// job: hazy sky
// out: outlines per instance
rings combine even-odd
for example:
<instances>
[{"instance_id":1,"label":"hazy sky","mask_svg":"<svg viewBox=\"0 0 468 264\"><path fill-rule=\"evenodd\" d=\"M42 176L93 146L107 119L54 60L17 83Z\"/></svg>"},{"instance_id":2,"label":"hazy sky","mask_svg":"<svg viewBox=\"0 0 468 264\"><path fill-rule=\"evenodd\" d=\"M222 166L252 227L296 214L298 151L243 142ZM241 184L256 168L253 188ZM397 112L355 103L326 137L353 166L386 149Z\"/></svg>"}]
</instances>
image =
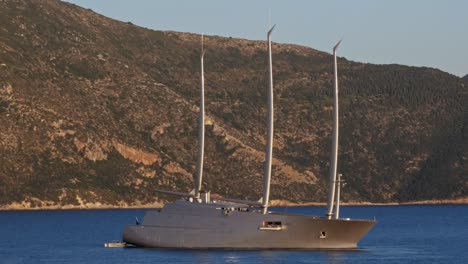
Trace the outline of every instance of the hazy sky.
<instances>
[{"instance_id":1,"label":"hazy sky","mask_svg":"<svg viewBox=\"0 0 468 264\"><path fill-rule=\"evenodd\" d=\"M268 26L270 12L272 24L277 24L273 36L274 42L298 44L329 52L336 41L343 37L343 41L338 54L351 60L379 64L395 63L416 66L425 66L437 68L455 75L462 76L468 73L468 0L462 0L365 0L345 1L331 0L325 1L303 0L235 0L228 1L220 0L168 0L164 1L152 0L67 0L105 15L123 21L130 21L137 25L159 30L167 30L252 39L265 39Z\"/></svg>"}]
</instances>

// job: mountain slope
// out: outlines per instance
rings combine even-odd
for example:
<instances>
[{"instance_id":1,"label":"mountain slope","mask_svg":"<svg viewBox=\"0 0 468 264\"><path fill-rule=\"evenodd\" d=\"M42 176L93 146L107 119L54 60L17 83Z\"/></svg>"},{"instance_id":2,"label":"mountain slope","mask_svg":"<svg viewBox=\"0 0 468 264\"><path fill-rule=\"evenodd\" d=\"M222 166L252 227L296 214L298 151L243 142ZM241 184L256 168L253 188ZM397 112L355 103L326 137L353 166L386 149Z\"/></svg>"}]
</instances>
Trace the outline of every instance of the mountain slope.
<instances>
[{"instance_id":1,"label":"mountain slope","mask_svg":"<svg viewBox=\"0 0 468 264\"><path fill-rule=\"evenodd\" d=\"M196 152L200 38L196 34L154 31L110 19L71 4L55 1L19 1L0 1L0 114L0 204L25 201L35 205L97 202L111 204L135 204L153 202L155 187L188 192L192 187ZM467 196L467 84L461 79L434 69L409 67L398 65L376 65L357 63L340 58L340 170L348 183L343 192L343 200L383 202L428 199L447 199ZM205 37L206 107L208 115L204 186L215 193L237 198L258 199L260 194L265 139L266 47L264 42L216 37ZM272 198L300 202L325 200L331 128L332 57L326 53L295 45L274 44L275 98L275 135ZM174 197L158 196L161 200Z\"/></svg>"}]
</instances>

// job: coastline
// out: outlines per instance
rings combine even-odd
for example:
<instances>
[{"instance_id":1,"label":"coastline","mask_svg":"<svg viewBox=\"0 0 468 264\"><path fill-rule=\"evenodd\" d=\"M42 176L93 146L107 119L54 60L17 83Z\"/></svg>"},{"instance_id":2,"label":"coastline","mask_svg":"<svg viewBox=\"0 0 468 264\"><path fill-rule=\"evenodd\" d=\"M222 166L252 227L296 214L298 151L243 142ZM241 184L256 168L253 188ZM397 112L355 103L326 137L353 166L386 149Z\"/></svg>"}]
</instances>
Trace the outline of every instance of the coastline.
<instances>
[{"instance_id":1,"label":"coastline","mask_svg":"<svg viewBox=\"0 0 468 264\"><path fill-rule=\"evenodd\" d=\"M460 197L462 198L450 199L425 200L402 202L375 203L369 202L362 202L358 201L342 202L339 204L342 206L395 206L418 205L468 205L468 197ZM317 202L297 203L293 203L288 201L282 200L271 200L271 206L289 206L293 207L298 206L326 206L326 202Z\"/></svg>"},{"instance_id":2,"label":"coastline","mask_svg":"<svg viewBox=\"0 0 468 264\"><path fill-rule=\"evenodd\" d=\"M81 203L78 205L70 205L72 204L64 205L59 205L47 203L43 204L39 206L32 206L30 202L23 202L19 203L15 202L10 204L4 205L0 205L0 211L29 211L52 210L98 210L121 209L147 209L160 208L165 204L161 202L148 203L144 204L138 203L130 205L124 202L120 202L117 204L103 204L98 202L94 203Z\"/></svg>"},{"instance_id":3,"label":"coastline","mask_svg":"<svg viewBox=\"0 0 468 264\"><path fill-rule=\"evenodd\" d=\"M37 206L33 206L28 202L24 202L20 203L13 203L0 206L0 211L19 211L54 210L98 210L121 209L154 209L163 207L164 203L162 202L156 202L144 204L139 203L130 205L123 202L116 204L88 203L84 203L79 205L62 205L48 204ZM468 205L468 197L463 197L455 199L433 200L412 201L404 202L374 203L370 202L341 202L341 206L399 206L422 205ZM319 207L326 206L326 202L317 202L295 203L284 200L271 200L271 206L288 206L292 207L307 206L315 206Z\"/></svg>"}]
</instances>

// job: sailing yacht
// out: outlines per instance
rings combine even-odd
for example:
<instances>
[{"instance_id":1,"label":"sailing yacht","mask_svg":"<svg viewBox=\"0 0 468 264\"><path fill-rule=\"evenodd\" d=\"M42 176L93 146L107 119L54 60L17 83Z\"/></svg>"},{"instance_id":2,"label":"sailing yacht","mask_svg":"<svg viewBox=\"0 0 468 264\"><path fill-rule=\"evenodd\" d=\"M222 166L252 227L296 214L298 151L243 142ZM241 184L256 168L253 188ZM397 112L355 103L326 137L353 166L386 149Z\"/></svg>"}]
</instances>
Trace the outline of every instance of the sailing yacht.
<instances>
[{"instance_id":1,"label":"sailing yacht","mask_svg":"<svg viewBox=\"0 0 468 264\"><path fill-rule=\"evenodd\" d=\"M210 193L202 190L203 159L204 149L204 79L203 64L204 52L202 47L201 60L201 76L198 153L195 189L190 193L158 190L159 192L181 196L183 198L172 203L167 203L162 209L147 211L141 224L126 226L123 230L123 241L137 246L150 247L205 249L344 249L356 248L359 240L376 224L376 220L358 220L346 218L339 218L339 181L336 177L338 142L338 86L336 52L340 42L333 48L334 62L334 105L333 140L330 167L329 192L327 203L327 212L324 217L283 213L269 211L269 200L273 143L273 76L272 65L271 36L274 26L267 32L268 56L268 90L267 141L264 174L263 195L259 201L252 201L224 198L211 199ZM335 197L336 204L334 209Z\"/></svg>"}]
</instances>

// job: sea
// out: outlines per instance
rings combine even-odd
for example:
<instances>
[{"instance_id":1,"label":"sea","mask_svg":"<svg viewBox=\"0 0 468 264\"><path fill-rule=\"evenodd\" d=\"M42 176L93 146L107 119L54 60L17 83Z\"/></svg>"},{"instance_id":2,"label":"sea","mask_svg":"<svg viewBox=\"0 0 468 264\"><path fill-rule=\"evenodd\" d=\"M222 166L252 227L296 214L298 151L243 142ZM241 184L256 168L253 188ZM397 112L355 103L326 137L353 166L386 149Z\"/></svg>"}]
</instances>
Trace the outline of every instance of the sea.
<instances>
[{"instance_id":1,"label":"sea","mask_svg":"<svg viewBox=\"0 0 468 264\"><path fill-rule=\"evenodd\" d=\"M116 210L52 210L30 211L0 211L0 263L113 263L127 263L131 264L146 263L334 263L455 263L459 264L468 263L468 205L401 205L399 206L347 206L341 208L341 216L346 218L377 219L378 223L359 243L359 248L354 250L310 251L269 250L253 251L231 250L190 250L127 248L105 248L102 244L115 240L121 240L121 232L123 225L134 224L136 216L140 221L147 210L124 209ZM324 215L325 207L275 207L270 210L313 215Z\"/></svg>"}]
</instances>

